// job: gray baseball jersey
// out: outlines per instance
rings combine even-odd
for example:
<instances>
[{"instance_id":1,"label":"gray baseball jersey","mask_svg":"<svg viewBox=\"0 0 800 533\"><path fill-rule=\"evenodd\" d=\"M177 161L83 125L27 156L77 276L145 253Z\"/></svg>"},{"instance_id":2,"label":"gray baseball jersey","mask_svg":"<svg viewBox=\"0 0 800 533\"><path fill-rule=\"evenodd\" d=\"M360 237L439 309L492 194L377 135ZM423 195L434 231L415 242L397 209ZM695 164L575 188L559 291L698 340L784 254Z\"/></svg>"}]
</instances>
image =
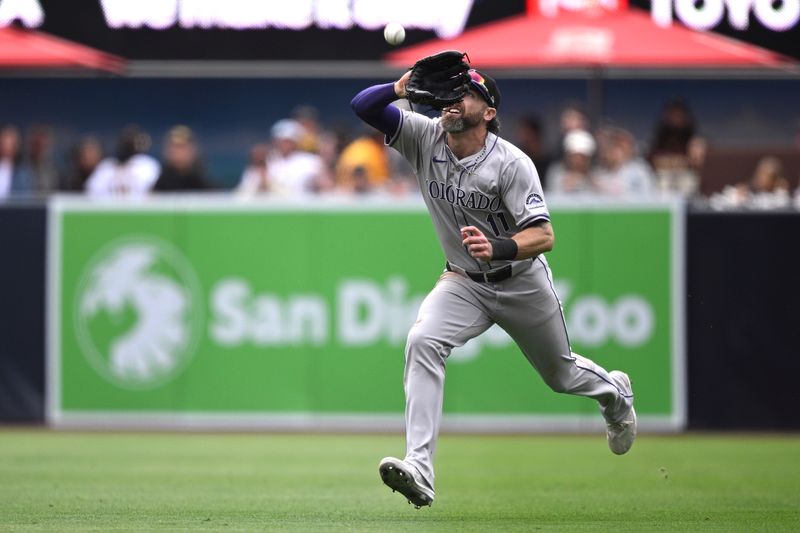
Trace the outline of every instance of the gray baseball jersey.
<instances>
[{"instance_id":1,"label":"gray baseball jersey","mask_svg":"<svg viewBox=\"0 0 800 533\"><path fill-rule=\"evenodd\" d=\"M548 265L542 256L521 261L496 261L486 264L473 259L462 244L460 227L473 224L490 239L508 238L535 221L550 220L538 176L531 160L508 142L489 132L484 147L476 154L458 161L446 145L446 135L437 120L403 110L398 131L387 142L404 155L416 171L423 196L448 261L463 270L484 272L512 264L513 276L498 282L478 282L458 272L445 272L423 302L407 340L404 382L406 397L406 462L417 469L432 490L434 485L433 458L442 414L445 362L452 349L479 335L495 323L509 333L531 364L553 390L593 398L599 402L602 413L608 421L616 421L631 411L633 397L629 389L614 380L606 370L587 359L571 352L563 317Z\"/></svg>"},{"instance_id":2,"label":"gray baseball jersey","mask_svg":"<svg viewBox=\"0 0 800 533\"><path fill-rule=\"evenodd\" d=\"M550 219L538 174L530 158L512 144L489 132L483 150L459 161L446 145L446 134L439 125L440 118L431 119L423 115L403 110L401 122L397 132L388 144L398 150L411 164L418 178L423 197L432 218L438 238L449 262L469 271L490 270L504 266L511 261L493 261L487 264L474 259L462 244L460 228L469 225L477 227L491 240L509 238L533 222Z\"/></svg>"}]
</instances>

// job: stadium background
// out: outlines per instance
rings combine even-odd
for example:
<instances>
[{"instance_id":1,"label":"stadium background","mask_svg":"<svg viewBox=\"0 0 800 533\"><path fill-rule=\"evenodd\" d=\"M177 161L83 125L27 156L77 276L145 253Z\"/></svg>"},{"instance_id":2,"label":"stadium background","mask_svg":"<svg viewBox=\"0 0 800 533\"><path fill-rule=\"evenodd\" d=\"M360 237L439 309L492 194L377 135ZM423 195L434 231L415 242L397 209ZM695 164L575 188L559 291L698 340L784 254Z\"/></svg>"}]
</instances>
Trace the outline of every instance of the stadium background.
<instances>
[{"instance_id":1,"label":"stadium background","mask_svg":"<svg viewBox=\"0 0 800 533\"><path fill-rule=\"evenodd\" d=\"M76 138L95 134L110 147L121 127L134 122L154 136L153 153L158 151L160 137L176 124L187 124L196 134L209 174L220 189L234 188L247 161L248 147L266 138L271 125L299 106L314 105L326 127L356 135L362 128L346 104L360 87L393 78L400 70L380 60L390 49L376 29L353 28L247 29L148 27L111 28L104 17L102 3L86 0L78 2L31 2L29 6L41 6L38 22L31 23L23 15L37 12L21 10L11 25L26 26L112 54L126 61L122 72L108 73L102 69L9 67L1 71L0 114L2 121L28 128L45 123L52 133L54 160L63 159ZM509 137L514 140L514 119L534 113L540 117L548 136L554 137L563 105L577 101L589 107L594 120L625 127L645 146L664 103L676 95L686 100L711 147L709 160L748 162L758 155L785 154L790 184L797 187L800 111L796 99L800 83L795 67L718 69L593 68L568 66L554 69L519 68L495 70L504 92L503 112ZM727 226L695 204L688 204L680 243L681 263L678 274L687 291L679 303L685 312L688 403L687 427L797 428L797 416L763 416L786 401L789 387L772 386L770 380L788 379L790 358L752 357L751 346L770 345L775 350L792 351L796 344L789 327L778 327L786 318L787 292L797 288L769 272L782 265L791 265L795 247L784 245L795 233L797 218L787 211L747 214L747 224L764 225L758 253L767 270L756 277L751 269L723 279L753 288L752 302L734 307L762 326L753 328L748 344L730 342L742 330L731 321L711 328L709 316L731 312L727 300L699 298L721 279L717 273L703 268L712 263L737 273L741 251L735 246L707 246L729 237ZM46 198L29 198L23 204L14 198L3 206L3 240L20 260L3 263L10 292L25 286L27 313L23 328L9 327L9 338L18 339L3 351L8 385L2 411L8 420L41 422L44 418L44 317L48 312L40 276L47 272ZM738 362L724 366L732 377L763 375L764 387L758 404L746 410L759 416L721 417L711 406L721 395L700 385L719 371L717 356ZM751 13L748 29L733 28L725 16L713 31L784 54L789 63L800 56L797 25L780 32L769 30ZM536 2L478 2L458 4L466 15L465 30L540 8ZM735 176L719 169L704 177L702 193L709 194L744 178L749 168ZM5 325L20 323L19 299L4 299ZM437 37L435 31L410 29L405 46ZM650 3L634 0L629 9L648 10ZM730 404L729 412L744 412Z\"/></svg>"},{"instance_id":2,"label":"stadium background","mask_svg":"<svg viewBox=\"0 0 800 533\"><path fill-rule=\"evenodd\" d=\"M594 406L547 392L514 349L491 337L483 341L501 364L449 367L447 412L458 415L478 406L486 412L464 425L452 417L438 449L437 505L417 514L382 488L373 468L382 454L402 454L401 334L390 326L385 340L351 349L335 344L213 350L195 357L215 359L139 400L136 391L115 386L67 336L79 331L74 295L105 246L121 234L155 234L194 258L206 284L239 275L255 293L284 297L287 290L331 296L333 284L353 277L377 283L410 305L442 266L427 220L413 200L390 205L350 198L339 204L315 198L290 202L278 198L245 202L231 195L254 144L268 139L271 126L298 106L313 104L325 126L356 136L362 129L346 104L365 85L392 79L402 71L386 62L380 21L371 28L331 29L109 28L98 0L0 0L0 31L26 22L2 18L15 9L34 20L29 30L80 43L120 58L122 68L0 66L0 124L16 124L24 133L45 125L51 135L53 161L64 162L75 140L95 134L110 152L122 127L134 122L152 135L154 157L172 126L186 124L195 132L208 172L220 190L205 198L181 195L136 202L91 202L80 195L24 194L0 200L0 529L19 530L394 530L739 531L798 531L800 396L795 377L800 369L798 206L713 209L708 196L749 177L758 158L779 154L794 192L800 185L800 76L796 67L626 69L585 67L491 69L503 88L505 129L513 140L515 119L532 113L541 118L548 145L556 144L560 110L574 101L592 109L594 125L611 122L632 132L641 148L650 141L663 103L676 95L689 103L710 148L700 196L643 202L594 198L553 200L557 234L568 251L554 253L556 275L575 283L562 288L604 305L624 301L631 286L641 295L655 293L658 342L624 352L617 361L633 365L647 385L637 390L647 416L669 411L667 422L652 417L631 453L622 458L609 455ZM750 14L746 30L729 23L731 1L694 2L695 7L727 5L712 32L800 60L800 23L775 32ZM418 14L430 8L466 9L466 30L540 8L536 0L407 2L400 8ZM413 229L402 237L427 252L420 260L380 242L378 232L398 221ZM52 407L61 379L51 363L63 355L67 368L68 402L79 411L71 426ZM335 252L318 228L345 228L357 237L354 256ZM296 261L275 261L266 242L275 227L284 230L281 244ZM595 344L586 333L575 332L582 349L602 357L623 343ZM198 420L170 410L176 405L222 409L221 415ZM130 417L129 406L166 406L166 416ZM363 374L339 375L332 355L369 369ZM405 47L437 37L433 30L409 29ZM360 418L314 416L341 407L359 409ZM226 415L225 405L248 405L254 418ZM524 413L547 411L545 418L509 418L509 404ZM98 402L105 408L81 419L80 407ZM257 3L207 1L204 5L237 8ZM629 0L630 9L651 10L651 0ZM559 1L558 8L616 3ZM241 366L242 358L265 354L264 362ZM790 13L796 0L769 3ZM499 398L494 405L476 392L484 388ZM347 10L369 2L328 2ZM285 2L287 8L327 2ZM362 260L379 250L381 261ZM267 403L273 419L258 412Z\"/></svg>"}]
</instances>

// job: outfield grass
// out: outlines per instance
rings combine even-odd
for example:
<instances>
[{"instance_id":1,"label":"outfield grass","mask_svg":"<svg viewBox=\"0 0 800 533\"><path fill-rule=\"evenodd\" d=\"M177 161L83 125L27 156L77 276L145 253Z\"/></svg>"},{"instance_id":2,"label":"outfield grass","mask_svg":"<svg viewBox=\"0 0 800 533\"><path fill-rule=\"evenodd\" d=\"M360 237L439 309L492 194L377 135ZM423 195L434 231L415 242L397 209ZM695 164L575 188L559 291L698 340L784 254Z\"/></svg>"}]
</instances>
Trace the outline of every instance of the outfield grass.
<instances>
[{"instance_id":1,"label":"outfield grass","mask_svg":"<svg viewBox=\"0 0 800 533\"><path fill-rule=\"evenodd\" d=\"M152 530L275 531L718 531L800 531L800 436L642 436L628 455L617 458L608 451L602 436L443 436L438 449L437 496L433 507L417 510L380 483L376 465L383 455L402 455L403 441L401 436L147 433L109 433L0 430L0 531L148 531Z\"/></svg>"}]
</instances>

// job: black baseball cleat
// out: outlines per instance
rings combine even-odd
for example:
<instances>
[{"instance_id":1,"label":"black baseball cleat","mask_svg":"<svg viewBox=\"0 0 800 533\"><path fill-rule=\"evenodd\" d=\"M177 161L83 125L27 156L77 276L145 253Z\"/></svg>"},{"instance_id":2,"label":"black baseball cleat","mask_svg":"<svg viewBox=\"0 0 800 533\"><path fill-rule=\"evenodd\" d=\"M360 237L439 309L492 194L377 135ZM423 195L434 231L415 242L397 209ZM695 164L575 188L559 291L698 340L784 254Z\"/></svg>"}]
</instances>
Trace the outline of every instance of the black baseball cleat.
<instances>
[{"instance_id":1,"label":"black baseball cleat","mask_svg":"<svg viewBox=\"0 0 800 533\"><path fill-rule=\"evenodd\" d=\"M413 505L418 509L424 506L431 506L434 498L434 491L427 484L419 473L416 468L402 460L392 457L386 457L379 463L379 471L382 481L394 491L398 491L406 497L409 503Z\"/></svg>"}]
</instances>

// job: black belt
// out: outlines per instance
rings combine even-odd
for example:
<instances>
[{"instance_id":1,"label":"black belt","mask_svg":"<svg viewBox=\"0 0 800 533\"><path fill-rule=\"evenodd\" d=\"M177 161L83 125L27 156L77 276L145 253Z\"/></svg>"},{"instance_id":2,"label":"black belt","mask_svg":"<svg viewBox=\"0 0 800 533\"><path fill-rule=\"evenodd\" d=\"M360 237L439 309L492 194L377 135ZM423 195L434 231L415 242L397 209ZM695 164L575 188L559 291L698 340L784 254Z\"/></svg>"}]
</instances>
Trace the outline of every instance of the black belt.
<instances>
[{"instance_id":1,"label":"black belt","mask_svg":"<svg viewBox=\"0 0 800 533\"><path fill-rule=\"evenodd\" d=\"M495 270L484 272L470 272L459 268L456 270L452 268L448 261L446 264L446 270L453 272L463 273L474 281L483 283L484 282L494 283L502 281L512 276L512 265L510 264Z\"/></svg>"}]
</instances>

